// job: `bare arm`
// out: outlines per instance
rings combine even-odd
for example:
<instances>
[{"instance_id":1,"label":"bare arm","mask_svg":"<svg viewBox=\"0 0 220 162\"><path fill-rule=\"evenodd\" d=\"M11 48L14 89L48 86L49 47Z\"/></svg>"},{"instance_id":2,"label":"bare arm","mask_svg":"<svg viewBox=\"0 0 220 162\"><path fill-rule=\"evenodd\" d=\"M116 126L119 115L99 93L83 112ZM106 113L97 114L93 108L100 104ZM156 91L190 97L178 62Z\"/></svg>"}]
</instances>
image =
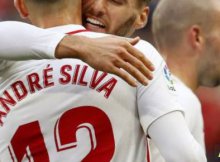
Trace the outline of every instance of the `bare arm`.
<instances>
[{"instance_id":1,"label":"bare arm","mask_svg":"<svg viewBox=\"0 0 220 162\"><path fill-rule=\"evenodd\" d=\"M139 40L139 38L129 39L122 38L111 36L101 38L97 38L93 39L81 36L67 36L58 46L55 56L58 58L78 58L89 64L91 66L96 69L117 75L133 86L136 86L135 78L144 85L148 85L148 78L150 81L153 77L152 72L154 69L153 64L147 59L144 56L140 51L133 47ZM77 54L74 57L73 53Z\"/></svg>"},{"instance_id":2,"label":"bare arm","mask_svg":"<svg viewBox=\"0 0 220 162\"><path fill-rule=\"evenodd\" d=\"M87 63L95 69L115 74L117 75L133 86L137 86L136 80L147 86L148 80L152 79L151 71L154 69L151 63L142 53L135 49L132 45L136 44L140 40L137 38L129 40L113 37L109 37L93 39L88 38L80 36L65 36L64 34L56 33L44 30L24 23L16 22L2 22L0 25L1 40L0 41L0 60L17 60L40 59L65 58L77 58L82 60Z\"/></svg>"}]
</instances>

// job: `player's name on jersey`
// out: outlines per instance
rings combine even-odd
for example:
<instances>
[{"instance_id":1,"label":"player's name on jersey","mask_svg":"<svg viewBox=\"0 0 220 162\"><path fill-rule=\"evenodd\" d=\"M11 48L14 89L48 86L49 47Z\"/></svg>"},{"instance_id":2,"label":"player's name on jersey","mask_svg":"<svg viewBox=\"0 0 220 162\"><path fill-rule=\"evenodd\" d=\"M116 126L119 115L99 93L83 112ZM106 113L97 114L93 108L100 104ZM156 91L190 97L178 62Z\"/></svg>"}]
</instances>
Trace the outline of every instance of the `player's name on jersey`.
<instances>
[{"instance_id":1,"label":"player's name on jersey","mask_svg":"<svg viewBox=\"0 0 220 162\"><path fill-rule=\"evenodd\" d=\"M2 94L0 94L0 127L4 125L3 118L6 118L11 109L19 102L23 100L28 96L36 93L45 89L52 88L55 86L63 86L67 85L88 87L90 89L94 90L99 93L102 93L105 98L108 99L118 81L113 76L106 73L95 70L94 69L91 76L88 71L88 66L84 65L75 65L75 66L67 64L60 67L59 71L58 76L54 77L54 68L49 65L44 69L40 72L36 73L37 72L30 73L23 77L25 79L18 80L14 82L10 85L8 89L4 90Z\"/></svg>"}]
</instances>

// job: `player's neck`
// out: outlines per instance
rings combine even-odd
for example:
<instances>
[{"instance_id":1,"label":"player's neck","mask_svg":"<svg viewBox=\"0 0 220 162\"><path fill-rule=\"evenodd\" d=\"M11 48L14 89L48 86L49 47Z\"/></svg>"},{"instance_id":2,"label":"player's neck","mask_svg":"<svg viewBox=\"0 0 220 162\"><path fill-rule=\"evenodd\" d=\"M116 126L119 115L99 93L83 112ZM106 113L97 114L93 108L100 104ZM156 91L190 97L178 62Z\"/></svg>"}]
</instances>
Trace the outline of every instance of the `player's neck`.
<instances>
[{"instance_id":1,"label":"player's neck","mask_svg":"<svg viewBox=\"0 0 220 162\"><path fill-rule=\"evenodd\" d=\"M175 52L173 55L169 55L169 57L167 57L167 61L166 59L169 68L172 74L179 78L183 83L193 91L195 92L195 91L198 87L198 79L197 66L192 58L186 57L181 57L181 53L180 55L176 55ZM183 54L182 56L184 56Z\"/></svg>"},{"instance_id":2,"label":"player's neck","mask_svg":"<svg viewBox=\"0 0 220 162\"><path fill-rule=\"evenodd\" d=\"M62 11L62 15L59 11L59 13L49 14L37 16L37 15L32 18L31 20L33 24L39 27L44 28L48 28L52 27L65 25L70 24L76 24L81 25L82 23L82 21L81 10L77 10L79 11L73 12L71 14L63 12Z\"/></svg>"}]
</instances>

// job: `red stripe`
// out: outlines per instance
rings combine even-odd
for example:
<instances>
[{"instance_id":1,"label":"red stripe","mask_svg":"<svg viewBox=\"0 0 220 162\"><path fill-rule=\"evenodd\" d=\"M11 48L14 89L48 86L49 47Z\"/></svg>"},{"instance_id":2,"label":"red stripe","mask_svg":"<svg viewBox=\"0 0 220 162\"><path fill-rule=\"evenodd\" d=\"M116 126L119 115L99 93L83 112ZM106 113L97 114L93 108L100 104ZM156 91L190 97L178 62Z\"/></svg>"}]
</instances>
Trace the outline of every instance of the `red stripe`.
<instances>
[{"instance_id":1,"label":"red stripe","mask_svg":"<svg viewBox=\"0 0 220 162\"><path fill-rule=\"evenodd\" d=\"M27 154L26 153L28 161L31 162L31 158L28 154L28 151Z\"/></svg>"},{"instance_id":2,"label":"red stripe","mask_svg":"<svg viewBox=\"0 0 220 162\"><path fill-rule=\"evenodd\" d=\"M150 151L149 144L149 140L147 138L147 162L150 162Z\"/></svg>"},{"instance_id":3,"label":"red stripe","mask_svg":"<svg viewBox=\"0 0 220 162\"><path fill-rule=\"evenodd\" d=\"M8 148L12 161L15 162L14 158L12 154L12 152L9 146L8 147Z\"/></svg>"},{"instance_id":4,"label":"red stripe","mask_svg":"<svg viewBox=\"0 0 220 162\"><path fill-rule=\"evenodd\" d=\"M91 31L84 29L80 29L82 30L78 30L66 33L67 34L71 35L83 32L89 32Z\"/></svg>"}]
</instances>

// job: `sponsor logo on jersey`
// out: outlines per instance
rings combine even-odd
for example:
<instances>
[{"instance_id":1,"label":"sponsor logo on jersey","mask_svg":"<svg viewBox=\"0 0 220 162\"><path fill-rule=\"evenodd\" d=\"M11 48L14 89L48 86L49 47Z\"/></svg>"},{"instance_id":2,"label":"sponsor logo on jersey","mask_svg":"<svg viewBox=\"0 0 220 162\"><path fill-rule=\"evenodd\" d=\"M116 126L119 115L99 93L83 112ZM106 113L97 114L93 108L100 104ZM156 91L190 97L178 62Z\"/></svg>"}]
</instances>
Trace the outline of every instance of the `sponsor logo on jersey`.
<instances>
[{"instance_id":1,"label":"sponsor logo on jersey","mask_svg":"<svg viewBox=\"0 0 220 162\"><path fill-rule=\"evenodd\" d=\"M176 90L174 86L174 84L171 73L168 68L167 65L165 65L164 70L164 75L166 79L168 88L169 88L169 90L173 91L177 91Z\"/></svg>"}]
</instances>

